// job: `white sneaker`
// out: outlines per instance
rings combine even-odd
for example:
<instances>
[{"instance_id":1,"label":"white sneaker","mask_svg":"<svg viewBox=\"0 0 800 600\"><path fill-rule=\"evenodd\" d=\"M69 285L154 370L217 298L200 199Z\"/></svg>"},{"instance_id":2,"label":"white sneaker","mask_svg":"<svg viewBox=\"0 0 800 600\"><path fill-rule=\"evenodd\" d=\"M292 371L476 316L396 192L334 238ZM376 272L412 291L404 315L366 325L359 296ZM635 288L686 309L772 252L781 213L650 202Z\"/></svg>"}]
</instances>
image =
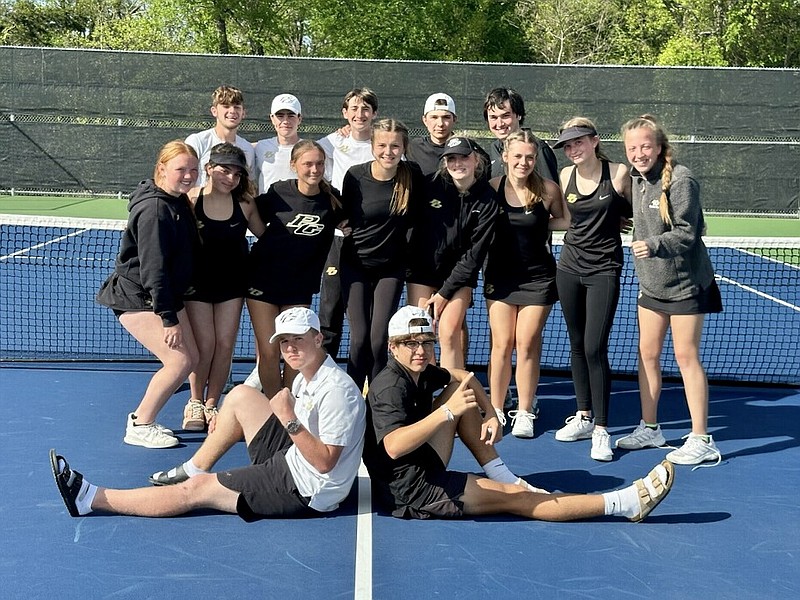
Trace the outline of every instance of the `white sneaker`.
<instances>
[{"instance_id":1,"label":"white sneaker","mask_svg":"<svg viewBox=\"0 0 800 600\"><path fill-rule=\"evenodd\" d=\"M682 447L671 452L666 455L666 459L674 464L685 465L698 465L703 462L710 461L716 461L715 465L705 465L708 466L715 466L721 462L721 455L713 440L712 436L708 435L708 441L704 441L703 436L689 434L683 437L687 440Z\"/></svg>"},{"instance_id":2,"label":"white sneaker","mask_svg":"<svg viewBox=\"0 0 800 600\"><path fill-rule=\"evenodd\" d=\"M128 444L148 448L166 448L173 447L179 444L179 440L174 435L165 433L166 428L154 423L143 425L135 425L134 413L129 413L126 426L126 433L123 441Z\"/></svg>"},{"instance_id":3,"label":"white sneaker","mask_svg":"<svg viewBox=\"0 0 800 600\"><path fill-rule=\"evenodd\" d=\"M579 411L575 415L568 417L565 421L565 426L555 432L555 438L556 440L565 442L591 438L594 427L594 419L589 417L583 416Z\"/></svg>"},{"instance_id":4,"label":"white sneaker","mask_svg":"<svg viewBox=\"0 0 800 600\"><path fill-rule=\"evenodd\" d=\"M257 365L251 372L248 376L243 383L259 391L263 391L262 385L260 379L258 369Z\"/></svg>"},{"instance_id":5,"label":"white sneaker","mask_svg":"<svg viewBox=\"0 0 800 600\"><path fill-rule=\"evenodd\" d=\"M611 461L613 458L613 453L611 447L611 439L608 431L604 428L596 427L592 433L592 446L590 454L591 458L598 461Z\"/></svg>"},{"instance_id":6,"label":"white sneaker","mask_svg":"<svg viewBox=\"0 0 800 600\"><path fill-rule=\"evenodd\" d=\"M665 445L666 441L659 426L654 429L646 426L645 422L642 419L639 424L631 434L617 439L615 443L615 447L630 450L634 450L652 447L661 447Z\"/></svg>"},{"instance_id":7,"label":"white sneaker","mask_svg":"<svg viewBox=\"0 0 800 600\"><path fill-rule=\"evenodd\" d=\"M518 438L523 438L528 439L534 437L534 422L538 417L538 408L531 412L520 409L509 411L508 415L511 417L512 429L511 434Z\"/></svg>"}]
</instances>

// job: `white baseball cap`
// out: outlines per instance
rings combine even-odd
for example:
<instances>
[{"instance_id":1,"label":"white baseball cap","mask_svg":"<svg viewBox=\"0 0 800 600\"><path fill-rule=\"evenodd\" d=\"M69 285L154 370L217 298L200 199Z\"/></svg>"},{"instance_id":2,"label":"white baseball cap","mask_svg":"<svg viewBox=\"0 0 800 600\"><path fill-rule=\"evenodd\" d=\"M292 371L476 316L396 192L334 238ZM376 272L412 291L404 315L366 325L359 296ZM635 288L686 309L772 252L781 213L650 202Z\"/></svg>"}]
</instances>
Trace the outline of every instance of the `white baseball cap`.
<instances>
[{"instance_id":1,"label":"white baseball cap","mask_svg":"<svg viewBox=\"0 0 800 600\"><path fill-rule=\"evenodd\" d=\"M282 335L302 335L313 329L320 331L320 322L318 317L312 310L302 307L294 307L284 311L277 316L275 320L275 332L270 338L269 342L273 343Z\"/></svg>"},{"instance_id":2,"label":"white baseball cap","mask_svg":"<svg viewBox=\"0 0 800 600\"><path fill-rule=\"evenodd\" d=\"M435 110L446 110L450 112L456 117L455 103L452 97L444 93L436 93L429 96L426 101L424 107L423 115Z\"/></svg>"},{"instance_id":3,"label":"white baseball cap","mask_svg":"<svg viewBox=\"0 0 800 600\"><path fill-rule=\"evenodd\" d=\"M388 334L390 338L398 336L421 334L428 333L433 334L433 327L431 318L426 310L418 307L410 306L404 306L397 311L391 318L388 325ZM426 324L422 325L415 324L412 326L411 321L420 319L424 320Z\"/></svg>"},{"instance_id":4,"label":"white baseball cap","mask_svg":"<svg viewBox=\"0 0 800 600\"><path fill-rule=\"evenodd\" d=\"M297 97L291 94L280 94L273 99L271 106L271 110L270 114L275 114L281 110L288 110L297 115L301 114L301 105Z\"/></svg>"}]
</instances>

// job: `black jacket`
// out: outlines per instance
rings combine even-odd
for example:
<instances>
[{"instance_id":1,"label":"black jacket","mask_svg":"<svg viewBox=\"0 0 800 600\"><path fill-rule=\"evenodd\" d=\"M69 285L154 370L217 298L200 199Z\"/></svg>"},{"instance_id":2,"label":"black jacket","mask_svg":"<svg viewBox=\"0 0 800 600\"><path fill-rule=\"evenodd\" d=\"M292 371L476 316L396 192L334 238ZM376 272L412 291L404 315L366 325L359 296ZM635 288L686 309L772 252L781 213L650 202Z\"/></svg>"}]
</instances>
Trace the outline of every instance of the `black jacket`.
<instances>
[{"instance_id":1,"label":"black jacket","mask_svg":"<svg viewBox=\"0 0 800 600\"><path fill-rule=\"evenodd\" d=\"M435 177L429 187L427 198L412 215L412 228L410 248L410 268L409 281L434 286L439 285L438 293L448 300L462 287L475 287L493 237L496 218L499 213L499 206L495 199L495 192L485 180L478 180L464 195L460 194L455 186L440 177Z\"/></svg>"},{"instance_id":2,"label":"black jacket","mask_svg":"<svg viewBox=\"0 0 800 600\"><path fill-rule=\"evenodd\" d=\"M150 179L141 182L131 196L128 206L129 214L127 226L123 233L114 273L103 285L97 297L98 302L117 310L151 310L160 316L165 327L178 325L177 313L184 307L182 298L192 279L193 259L198 238L195 220L186 196L175 197L165 192Z\"/></svg>"}]
</instances>

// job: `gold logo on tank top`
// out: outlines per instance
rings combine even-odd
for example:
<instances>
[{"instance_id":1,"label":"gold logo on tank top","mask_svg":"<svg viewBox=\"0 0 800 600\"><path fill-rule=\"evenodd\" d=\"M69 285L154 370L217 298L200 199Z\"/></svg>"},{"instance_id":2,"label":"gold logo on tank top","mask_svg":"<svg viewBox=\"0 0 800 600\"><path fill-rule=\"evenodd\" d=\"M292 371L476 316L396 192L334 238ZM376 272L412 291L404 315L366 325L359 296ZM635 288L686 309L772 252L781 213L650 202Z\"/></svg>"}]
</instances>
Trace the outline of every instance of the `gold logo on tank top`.
<instances>
[{"instance_id":1,"label":"gold logo on tank top","mask_svg":"<svg viewBox=\"0 0 800 600\"><path fill-rule=\"evenodd\" d=\"M578 198L576 194L575 193L571 193L569 194L568 194L566 199L568 203L574 203L576 202Z\"/></svg>"}]
</instances>

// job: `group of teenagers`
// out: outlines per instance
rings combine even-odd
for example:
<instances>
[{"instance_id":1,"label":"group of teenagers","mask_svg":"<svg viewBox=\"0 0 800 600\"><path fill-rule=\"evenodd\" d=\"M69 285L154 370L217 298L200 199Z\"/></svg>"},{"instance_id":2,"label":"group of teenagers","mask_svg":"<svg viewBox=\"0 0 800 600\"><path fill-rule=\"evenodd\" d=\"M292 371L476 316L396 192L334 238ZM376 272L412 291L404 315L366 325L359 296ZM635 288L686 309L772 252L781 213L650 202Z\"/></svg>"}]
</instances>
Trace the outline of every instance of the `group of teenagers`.
<instances>
[{"instance_id":1,"label":"group of teenagers","mask_svg":"<svg viewBox=\"0 0 800 600\"><path fill-rule=\"evenodd\" d=\"M301 105L293 94L277 95L270 110L277 137L251 144L236 133L245 115L241 91L222 85L211 97L216 127L162 147L152 179L143 181L131 196L129 219L114 272L98 292L98 302L112 308L123 326L162 362L137 408L128 415L124 442L154 449L178 445L176 434L155 420L160 409L188 376L192 395L184 410L183 428L210 432L196 453L187 462L149 477L153 487L121 491L93 486L52 450L50 467L71 516L97 511L167 517L202 507L237 513L244 519L306 515L334 510L350 491L362 454L380 504L397 517L444 518L505 512L545 520L571 520L611 514L641 521L671 490L675 464L697 465L722 458L707 430L708 385L698 352L704 315L723 310L713 269L701 237L705 229L697 182L685 167L675 162L667 136L655 118L647 114L623 124L622 135L629 167L611 162L602 151L598 132L591 120L577 116L562 124L556 144L572 164L558 173L553 149L526 129L524 100L511 88L495 88L487 95L483 114L495 139L487 152L473 140L452 134L458 117L452 97L436 92L425 101L422 120L430 135L410 141L407 127L395 119L377 119L377 96L366 87L349 91L341 108L348 125L318 142L300 139ZM634 219L632 250L638 280L640 425L614 445L629 450L667 445L656 416L661 387L660 354L670 329L693 426L685 441L642 479L621 490L597 495L549 494L511 473L494 449L507 421L504 409L516 355L517 409L510 411L512 435L533 438L543 328L554 302L560 301L568 330L577 410L554 435L560 441L591 439L591 458L608 462L614 456L607 427L611 387L608 340L619 296L623 253L621 235ZM466 316L482 271L491 335L488 394L465 368ZM256 340L257 369L217 407L228 377L242 308L246 300ZM447 470L456 434L484 468L482 477ZM244 437L252 466L211 474L219 458ZM351 331L346 375L336 364L344 312ZM566 230L558 264L550 249L551 230ZM322 285L319 316L308 308ZM258 238L248 251L247 229ZM405 285L408 306L398 307Z\"/></svg>"}]
</instances>

